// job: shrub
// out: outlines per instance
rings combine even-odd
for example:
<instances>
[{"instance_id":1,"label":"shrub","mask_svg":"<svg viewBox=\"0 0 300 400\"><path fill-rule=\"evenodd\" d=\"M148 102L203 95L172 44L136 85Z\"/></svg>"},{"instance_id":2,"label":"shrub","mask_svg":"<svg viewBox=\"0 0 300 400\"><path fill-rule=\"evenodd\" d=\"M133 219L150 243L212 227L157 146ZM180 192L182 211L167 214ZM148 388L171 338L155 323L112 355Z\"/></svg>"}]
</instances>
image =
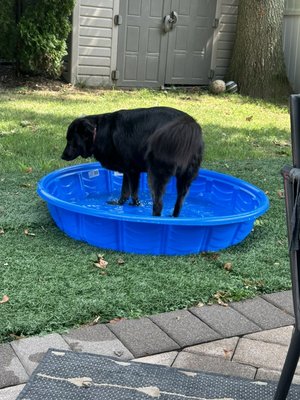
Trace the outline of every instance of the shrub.
<instances>
[{"instance_id":1,"label":"shrub","mask_svg":"<svg viewBox=\"0 0 300 400\"><path fill-rule=\"evenodd\" d=\"M63 66L63 58L67 53L67 48L66 41L71 28L70 20L69 18L72 12L74 6L75 0L37 0L29 3L24 12L19 23L19 31L20 35L19 52L20 69L24 72L39 74L53 78L57 78L61 75Z\"/></svg>"},{"instance_id":2,"label":"shrub","mask_svg":"<svg viewBox=\"0 0 300 400\"><path fill-rule=\"evenodd\" d=\"M12 61L15 57L15 53L17 33L16 19L15 0L1 0L0 15L0 27L1 25L0 34L0 59L3 59L7 61Z\"/></svg>"}]
</instances>

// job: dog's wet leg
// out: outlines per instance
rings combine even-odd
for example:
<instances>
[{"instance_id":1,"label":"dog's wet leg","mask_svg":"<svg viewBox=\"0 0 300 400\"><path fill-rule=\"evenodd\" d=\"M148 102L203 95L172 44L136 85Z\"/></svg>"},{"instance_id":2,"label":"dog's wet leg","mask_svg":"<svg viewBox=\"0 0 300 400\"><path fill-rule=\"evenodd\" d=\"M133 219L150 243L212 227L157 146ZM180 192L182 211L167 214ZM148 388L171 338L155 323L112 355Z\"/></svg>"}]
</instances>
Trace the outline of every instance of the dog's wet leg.
<instances>
[{"instance_id":1,"label":"dog's wet leg","mask_svg":"<svg viewBox=\"0 0 300 400\"><path fill-rule=\"evenodd\" d=\"M107 201L108 204L113 205L122 205L128 200L130 196L130 192L129 179L127 174L125 173L124 172L123 176L121 192L121 195L119 199L117 200L111 200Z\"/></svg>"},{"instance_id":2,"label":"dog's wet leg","mask_svg":"<svg viewBox=\"0 0 300 400\"><path fill-rule=\"evenodd\" d=\"M177 185L177 197L173 212L173 217L178 217L180 213L184 200L187 194L192 182L195 177L197 173L198 172L191 173L187 172L186 174L179 176L175 177L177 178L176 187Z\"/></svg>"},{"instance_id":3,"label":"dog's wet leg","mask_svg":"<svg viewBox=\"0 0 300 400\"><path fill-rule=\"evenodd\" d=\"M152 215L155 216L161 216L162 209L163 207L163 203L162 199L165 191L166 186L171 176L172 175L169 175L157 176L150 171L149 171L148 175L149 179L149 184L151 188L153 203L153 211Z\"/></svg>"},{"instance_id":4,"label":"dog's wet leg","mask_svg":"<svg viewBox=\"0 0 300 400\"><path fill-rule=\"evenodd\" d=\"M128 204L135 206L139 206L140 204L140 202L138 196L139 187L140 173L138 172L130 172L128 175L130 191L131 195L131 202Z\"/></svg>"}]
</instances>

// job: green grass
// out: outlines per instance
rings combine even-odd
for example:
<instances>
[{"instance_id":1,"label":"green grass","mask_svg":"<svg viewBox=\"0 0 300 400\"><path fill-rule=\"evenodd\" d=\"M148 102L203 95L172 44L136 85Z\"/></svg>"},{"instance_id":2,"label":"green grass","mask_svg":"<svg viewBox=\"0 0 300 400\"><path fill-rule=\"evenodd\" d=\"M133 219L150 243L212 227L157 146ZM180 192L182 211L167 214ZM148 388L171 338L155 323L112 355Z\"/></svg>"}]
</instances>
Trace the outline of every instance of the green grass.
<instances>
[{"instance_id":1,"label":"green grass","mask_svg":"<svg viewBox=\"0 0 300 400\"><path fill-rule=\"evenodd\" d=\"M3 295L9 295L9 302L0 305L0 340L5 341L20 335L29 335L62 330L90 322L99 316L102 323L117 317L130 318L192 306L200 302L231 301L291 288L287 247L284 204L281 192L283 186L280 170L283 165L290 162L289 129L289 117L287 107L241 97L236 95L215 97L205 94L182 92L128 91L82 91L62 90L58 92L23 91L8 91L0 93L0 227L5 231L0 236L0 301ZM45 204L36 194L36 182L47 172L66 165L60 158L65 142L66 128L73 119L80 115L107 112L123 108L148 107L158 105L166 105L182 109L196 118L203 127L206 146L204 167L234 175L255 184L268 193L271 206L269 212L256 222L254 230L243 243L220 252L179 257L165 257L132 255L99 249L66 237L52 222ZM108 263L104 276L93 264L98 252L102 254ZM224 263L231 263L232 269L228 272L224 267ZM124 260L124 264L118 264L119 257ZM25 229L35 236L25 235Z\"/></svg>"}]
</instances>

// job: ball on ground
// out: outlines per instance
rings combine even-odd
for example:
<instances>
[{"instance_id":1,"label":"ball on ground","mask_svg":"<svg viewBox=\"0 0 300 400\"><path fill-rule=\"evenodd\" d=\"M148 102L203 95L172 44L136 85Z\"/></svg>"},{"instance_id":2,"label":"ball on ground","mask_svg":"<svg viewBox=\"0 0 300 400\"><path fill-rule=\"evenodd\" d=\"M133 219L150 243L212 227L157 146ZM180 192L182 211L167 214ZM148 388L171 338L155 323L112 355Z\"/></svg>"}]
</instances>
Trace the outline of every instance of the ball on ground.
<instances>
[{"instance_id":1,"label":"ball on ground","mask_svg":"<svg viewBox=\"0 0 300 400\"><path fill-rule=\"evenodd\" d=\"M210 88L211 93L215 94L219 94L225 92L226 88L225 82L222 80L215 80L211 83Z\"/></svg>"},{"instance_id":2,"label":"ball on ground","mask_svg":"<svg viewBox=\"0 0 300 400\"><path fill-rule=\"evenodd\" d=\"M229 81L227 82L226 83L226 92L231 93L236 93L238 91L238 87L237 84L233 81Z\"/></svg>"}]
</instances>

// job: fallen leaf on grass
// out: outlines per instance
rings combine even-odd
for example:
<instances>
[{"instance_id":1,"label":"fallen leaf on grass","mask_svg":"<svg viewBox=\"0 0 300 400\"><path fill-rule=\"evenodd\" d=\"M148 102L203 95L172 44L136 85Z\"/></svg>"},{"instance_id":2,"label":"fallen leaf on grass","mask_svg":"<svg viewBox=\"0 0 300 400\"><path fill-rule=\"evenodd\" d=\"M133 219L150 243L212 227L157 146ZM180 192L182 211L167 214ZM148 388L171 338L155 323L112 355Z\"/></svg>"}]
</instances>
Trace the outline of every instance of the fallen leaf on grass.
<instances>
[{"instance_id":1,"label":"fallen leaf on grass","mask_svg":"<svg viewBox=\"0 0 300 400\"><path fill-rule=\"evenodd\" d=\"M25 172L29 174L30 173L32 173L33 169L32 167L29 167L25 169Z\"/></svg>"},{"instance_id":2,"label":"fallen leaf on grass","mask_svg":"<svg viewBox=\"0 0 300 400\"><path fill-rule=\"evenodd\" d=\"M200 254L202 255L201 256L205 258L213 260L217 260L219 258L220 254L215 252L204 252Z\"/></svg>"},{"instance_id":3,"label":"fallen leaf on grass","mask_svg":"<svg viewBox=\"0 0 300 400\"><path fill-rule=\"evenodd\" d=\"M108 263L104 260L99 260L99 262L95 263L94 262L94 266L101 269L105 269Z\"/></svg>"},{"instance_id":4,"label":"fallen leaf on grass","mask_svg":"<svg viewBox=\"0 0 300 400\"><path fill-rule=\"evenodd\" d=\"M291 143L288 141L279 141L275 140L274 142L273 140L274 145L281 147L290 147Z\"/></svg>"},{"instance_id":5,"label":"fallen leaf on grass","mask_svg":"<svg viewBox=\"0 0 300 400\"><path fill-rule=\"evenodd\" d=\"M33 233L29 232L29 230L27 229L25 229L24 232L25 235L28 236L37 236Z\"/></svg>"},{"instance_id":6,"label":"fallen leaf on grass","mask_svg":"<svg viewBox=\"0 0 300 400\"><path fill-rule=\"evenodd\" d=\"M89 321L85 324L81 325L84 327L93 326L99 323L99 322L101 318L100 316L96 316L98 317L94 318L94 320Z\"/></svg>"},{"instance_id":7,"label":"fallen leaf on grass","mask_svg":"<svg viewBox=\"0 0 300 400\"><path fill-rule=\"evenodd\" d=\"M277 193L278 197L282 199L286 196L284 196L284 191L282 190L278 190Z\"/></svg>"},{"instance_id":8,"label":"fallen leaf on grass","mask_svg":"<svg viewBox=\"0 0 300 400\"><path fill-rule=\"evenodd\" d=\"M118 264L121 265L125 264L125 260L121 258L120 257L117 261Z\"/></svg>"},{"instance_id":9,"label":"fallen leaf on grass","mask_svg":"<svg viewBox=\"0 0 300 400\"><path fill-rule=\"evenodd\" d=\"M3 304L9 301L9 297L6 295L5 294L0 302L0 304Z\"/></svg>"},{"instance_id":10,"label":"fallen leaf on grass","mask_svg":"<svg viewBox=\"0 0 300 400\"><path fill-rule=\"evenodd\" d=\"M97 324L98 324L99 321L101 317L99 316L97 316L97 317L86 325L91 326L93 326Z\"/></svg>"},{"instance_id":11,"label":"fallen leaf on grass","mask_svg":"<svg viewBox=\"0 0 300 400\"><path fill-rule=\"evenodd\" d=\"M248 116L250 117L246 117L246 121L250 122L253 118L253 116Z\"/></svg>"},{"instance_id":12,"label":"fallen leaf on grass","mask_svg":"<svg viewBox=\"0 0 300 400\"><path fill-rule=\"evenodd\" d=\"M92 322L93 325L97 324L99 321L101 317L99 316L97 316Z\"/></svg>"},{"instance_id":13,"label":"fallen leaf on grass","mask_svg":"<svg viewBox=\"0 0 300 400\"><path fill-rule=\"evenodd\" d=\"M29 183L22 183L20 186L24 188L31 188L32 185Z\"/></svg>"},{"instance_id":14,"label":"fallen leaf on grass","mask_svg":"<svg viewBox=\"0 0 300 400\"><path fill-rule=\"evenodd\" d=\"M217 301L218 304L222 306L227 307L228 305L224 300L224 299L226 295L226 293L220 291L216 293L213 296Z\"/></svg>"},{"instance_id":15,"label":"fallen leaf on grass","mask_svg":"<svg viewBox=\"0 0 300 400\"><path fill-rule=\"evenodd\" d=\"M121 317L117 317L113 319L108 322L114 324L119 322L123 320L125 320L125 318Z\"/></svg>"},{"instance_id":16,"label":"fallen leaf on grass","mask_svg":"<svg viewBox=\"0 0 300 400\"><path fill-rule=\"evenodd\" d=\"M8 335L14 340L19 340L24 338L24 336L22 336L14 334L13 334Z\"/></svg>"},{"instance_id":17,"label":"fallen leaf on grass","mask_svg":"<svg viewBox=\"0 0 300 400\"><path fill-rule=\"evenodd\" d=\"M228 271L231 271L232 269L232 263L228 262L224 264L224 269Z\"/></svg>"},{"instance_id":18,"label":"fallen leaf on grass","mask_svg":"<svg viewBox=\"0 0 300 400\"><path fill-rule=\"evenodd\" d=\"M104 255L100 254L98 254L97 257L97 262L94 262L94 266L101 269L105 269L107 267L108 263L108 262L104 260Z\"/></svg>"},{"instance_id":19,"label":"fallen leaf on grass","mask_svg":"<svg viewBox=\"0 0 300 400\"><path fill-rule=\"evenodd\" d=\"M0 228L0 235L4 235L4 233L5 233L3 228Z\"/></svg>"}]
</instances>

